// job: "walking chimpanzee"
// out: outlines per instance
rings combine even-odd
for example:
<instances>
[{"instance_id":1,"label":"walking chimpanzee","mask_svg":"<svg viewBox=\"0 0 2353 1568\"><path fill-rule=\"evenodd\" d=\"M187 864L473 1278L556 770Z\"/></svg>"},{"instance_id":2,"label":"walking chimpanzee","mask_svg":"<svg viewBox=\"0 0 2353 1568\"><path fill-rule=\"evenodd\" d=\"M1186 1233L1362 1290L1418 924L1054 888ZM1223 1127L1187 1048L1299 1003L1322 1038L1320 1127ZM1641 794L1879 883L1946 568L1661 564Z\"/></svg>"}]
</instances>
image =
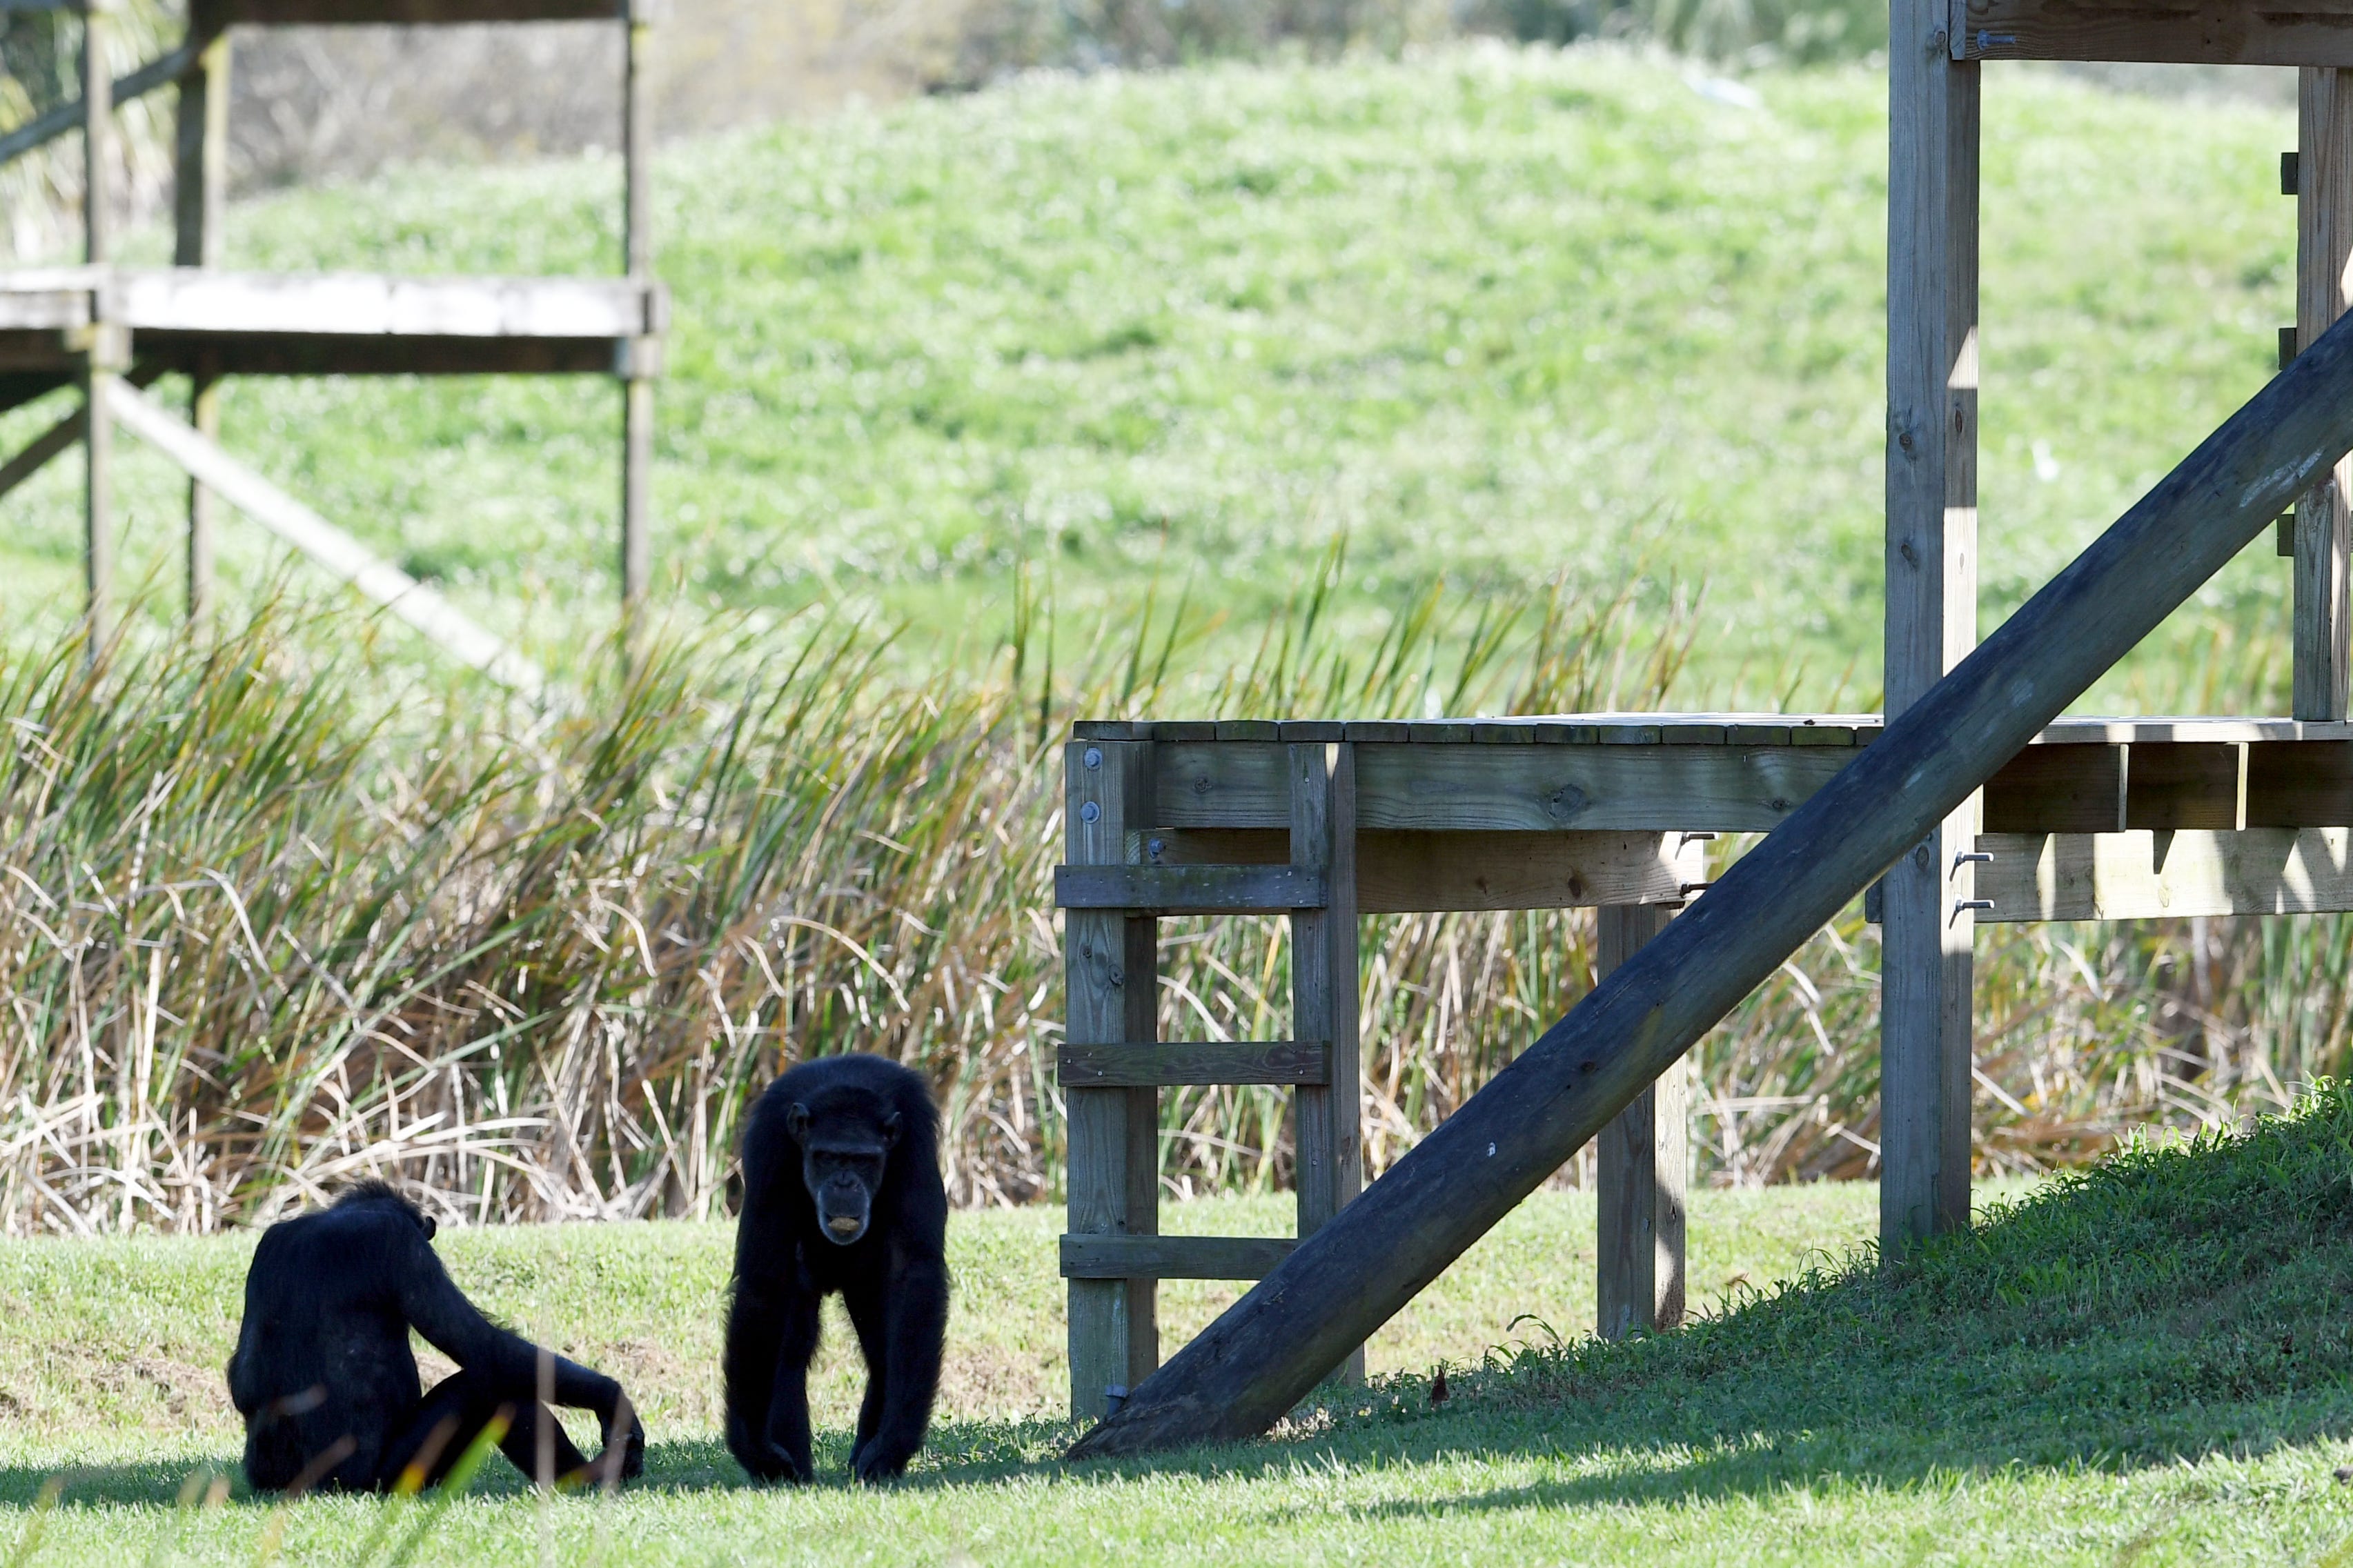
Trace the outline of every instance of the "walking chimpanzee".
<instances>
[{"instance_id":1,"label":"walking chimpanzee","mask_svg":"<svg viewBox=\"0 0 2353 1568\"><path fill-rule=\"evenodd\" d=\"M487 1426L503 1415L508 1426L499 1447L526 1475L575 1482L594 1479L635 1479L642 1470L644 1433L617 1382L537 1347L486 1319L448 1278L431 1246L436 1223L383 1183L368 1182L346 1193L331 1208L280 1222L263 1234L249 1268L239 1342L227 1370L232 1399L247 1424L246 1475L257 1490L385 1490L437 1485ZM583 1458L542 1400L594 1412L602 1423L604 1455L594 1466ZM411 1328L459 1365L457 1373L424 1394L408 1337Z\"/></svg>"},{"instance_id":2,"label":"walking chimpanzee","mask_svg":"<svg viewBox=\"0 0 2353 1568\"><path fill-rule=\"evenodd\" d=\"M743 1143L744 1187L724 1368L728 1446L754 1479L807 1481L813 1476L806 1372L818 1342L820 1298L839 1290L857 1334L869 1374L849 1467L860 1480L899 1476L923 1443L942 1364L949 1289L944 1256L946 1199L937 1161L937 1116L922 1079L879 1056L848 1055L806 1062L781 1076L755 1103Z\"/></svg>"}]
</instances>

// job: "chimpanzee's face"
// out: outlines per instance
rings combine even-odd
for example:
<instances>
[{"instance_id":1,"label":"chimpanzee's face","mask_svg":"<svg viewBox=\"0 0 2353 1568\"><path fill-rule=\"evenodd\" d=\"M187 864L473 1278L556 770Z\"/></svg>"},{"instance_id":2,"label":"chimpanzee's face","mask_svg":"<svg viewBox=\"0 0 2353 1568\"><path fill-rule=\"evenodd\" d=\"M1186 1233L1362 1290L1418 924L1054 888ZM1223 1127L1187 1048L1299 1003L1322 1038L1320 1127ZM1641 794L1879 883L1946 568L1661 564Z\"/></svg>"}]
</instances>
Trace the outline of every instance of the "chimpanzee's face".
<instances>
[{"instance_id":1,"label":"chimpanzee's face","mask_svg":"<svg viewBox=\"0 0 2353 1568\"><path fill-rule=\"evenodd\" d=\"M808 1107L797 1103L786 1110L786 1128L803 1152L803 1180L815 1205L821 1231L834 1244L849 1247L862 1238L870 1226L873 1200L881 1184L890 1152L899 1133L899 1117L894 1113L878 1116L828 1109L813 1116Z\"/></svg>"}]
</instances>

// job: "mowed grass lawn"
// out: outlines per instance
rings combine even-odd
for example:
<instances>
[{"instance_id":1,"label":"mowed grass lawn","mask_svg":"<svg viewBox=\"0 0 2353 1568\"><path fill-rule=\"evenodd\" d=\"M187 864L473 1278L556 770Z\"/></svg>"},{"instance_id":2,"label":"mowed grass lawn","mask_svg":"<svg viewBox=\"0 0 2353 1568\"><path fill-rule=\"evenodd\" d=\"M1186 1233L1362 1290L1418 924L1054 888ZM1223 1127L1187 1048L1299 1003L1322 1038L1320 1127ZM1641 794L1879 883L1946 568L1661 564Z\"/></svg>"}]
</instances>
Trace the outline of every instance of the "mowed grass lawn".
<instances>
[{"instance_id":1,"label":"mowed grass lawn","mask_svg":"<svg viewBox=\"0 0 2353 1568\"><path fill-rule=\"evenodd\" d=\"M660 162L660 269L678 298L656 479L663 592L695 610L843 601L912 622L911 655L1003 636L1024 562L1054 591L1064 668L1095 624L1159 584L1249 630L1344 531L1351 552L1340 607L1365 623L1441 572L1470 584L1570 579L1606 594L1630 581L1649 618L1706 586L1685 702L1866 703L1879 685L1886 79L1864 68L1751 77L1760 108L1703 97L1681 63L1620 51L1484 48L1376 61L1051 79L674 145ZM2011 609L2273 374L2275 327L2294 319L2294 210L2275 187L2294 115L2274 107L2124 96L2039 71L2000 68L1986 79L1982 552L1987 624ZM594 380L233 383L225 438L278 481L487 617L558 655L610 598L617 454L614 390ZM610 272L617 254L618 164L608 159L486 170L425 168L241 204L227 226L231 266L481 273ZM2284 702L2287 569L2255 547L2091 702L2097 708ZM79 595L78 480L66 462L0 506L0 617L20 626L54 623ZM132 443L123 480L126 574L175 585L185 482ZM257 531L236 523L222 542L230 575L249 587L268 570ZM25 439L69 405L64 394L0 421L0 443Z\"/></svg>"},{"instance_id":2,"label":"mowed grass lawn","mask_svg":"<svg viewBox=\"0 0 2353 1568\"><path fill-rule=\"evenodd\" d=\"M2102 1188L2058 1193L1944 1249L1898 1288L1832 1262L1875 1226L1875 1191L1863 1184L1694 1196L1694 1292L1719 1314L1675 1336L1558 1352L1528 1312L1571 1334L1591 1313L1591 1202L1574 1193L1534 1197L1375 1341L1370 1390L1323 1396L1273 1439L1113 1465L1060 1466L1061 1318L1051 1210L958 1215L950 1236L958 1294L934 1441L902 1485L868 1490L839 1480L856 1391L837 1323L819 1382L821 1484L797 1491L751 1489L718 1442L715 1371L729 1228L669 1225L451 1233L440 1247L460 1282L522 1328L620 1374L646 1409L652 1437L646 1480L617 1498L540 1500L494 1456L471 1496L415 1503L327 1497L273 1506L235 1488L205 1507L210 1475L233 1469L238 1436L216 1373L233 1340L247 1239L9 1242L0 1248L0 1552L20 1562L1190 1563L2272 1563L2346 1561L2353 1496L2331 1473L2353 1456L2353 1335L2343 1305L2353 1268L2343 1104L2271 1142L2148 1157ZM1217 1198L1172 1208L1172 1228L1282 1232L1283 1202ZM1166 1291L1170 1342L1207 1321L1222 1290L1176 1285ZM1492 1347L1533 1346L1516 1363L1472 1371ZM1426 1373L1449 1361L1451 1397L1433 1405Z\"/></svg>"}]
</instances>

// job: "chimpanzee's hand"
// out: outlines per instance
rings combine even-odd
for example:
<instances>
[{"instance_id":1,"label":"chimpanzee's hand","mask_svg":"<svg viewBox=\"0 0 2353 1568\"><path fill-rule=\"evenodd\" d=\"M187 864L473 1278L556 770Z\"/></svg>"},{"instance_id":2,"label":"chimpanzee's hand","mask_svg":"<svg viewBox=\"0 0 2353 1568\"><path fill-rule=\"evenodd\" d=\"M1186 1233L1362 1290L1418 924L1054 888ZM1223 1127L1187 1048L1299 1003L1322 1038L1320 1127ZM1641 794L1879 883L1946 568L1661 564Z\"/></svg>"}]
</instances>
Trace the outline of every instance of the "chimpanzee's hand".
<instances>
[{"instance_id":1,"label":"chimpanzee's hand","mask_svg":"<svg viewBox=\"0 0 2353 1568\"><path fill-rule=\"evenodd\" d=\"M643 1472L646 1440L645 1430L625 1396L603 1424L604 1452L593 1468L600 1480L608 1473L606 1468L617 1440L622 1444L620 1467L617 1479L626 1481L638 1479Z\"/></svg>"},{"instance_id":2,"label":"chimpanzee's hand","mask_svg":"<svg viewBox=\"0 0 2353 1568\"><path fill-rule=\"evenodd\" d=\"M852 1473L859 1481L872 1484L896 1479L903 1473L912 1456L899 1449L898 1446L887 1444L878 1436L860 1444L853 1450L850 1462Z\"/></svg>"}]
</instances>

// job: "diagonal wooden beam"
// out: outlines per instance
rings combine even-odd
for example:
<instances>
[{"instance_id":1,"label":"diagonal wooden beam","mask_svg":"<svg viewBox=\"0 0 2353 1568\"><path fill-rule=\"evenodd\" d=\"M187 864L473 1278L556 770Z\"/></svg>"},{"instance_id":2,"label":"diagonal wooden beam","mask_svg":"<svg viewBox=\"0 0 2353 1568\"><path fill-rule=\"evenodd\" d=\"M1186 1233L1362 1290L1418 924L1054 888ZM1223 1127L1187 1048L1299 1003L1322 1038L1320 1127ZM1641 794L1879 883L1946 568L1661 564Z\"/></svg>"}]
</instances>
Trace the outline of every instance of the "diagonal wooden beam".
<instances>
[{"instance_id":1,"label":"diagonal wooden beam","mask_svg":"<svg viewBox=\"0 0 2353 1568\"><path fill-rule=\"evenodd\" d=\"M2353 318L2340 320L1998 630L1889 723L1881 736L1572 1011L1134 1393L1120 1410L1073 1445L1071 1458L1092 1458L1260 1434L1513 1208L1892 863L1914 851L1961 803L2353 447Z\"/></svg>"},{"instance_id":2,"label":"diagonal wooden beam","mask_svg":"<svg viewBox=\"0 0 2353 1568\"><path fill-rule=\"evenodd\" d=\"M157 89L181 78L196 63L209 39L194 36L176 48L114 81L112 99L116 107ZM84 125L84 100L78 99L58 106L26 122L0 134L0 163L9 163Z\"/></svg>"},{"instance_id":3,"label":"diagonal wooden beam","mask_svg":"<svg viewBox=\"0 0 2353 1568\"><path fill-rule=\"evenodd\" d=\"M407 623L445 651L503 684L534 694L545 687L543 672L436 593L382 559L180 419L117 380L108 394L107 408L111 416L271 532Z\"/></svg>"},{"instance_id":4,"label":"diagonal wooden beam","mask_svg":"<svg viewBox=\"0 0 2353 1568\"><path fill-rule=\"evenodd\" d=\"M37 474L46 465L80 442L87 429L87 410L79 406L0 467L0 500ZM127 377L134 386L144 390L166 373L164 365L152 362L136 366Z\"/></svg>"}]
</instances>

